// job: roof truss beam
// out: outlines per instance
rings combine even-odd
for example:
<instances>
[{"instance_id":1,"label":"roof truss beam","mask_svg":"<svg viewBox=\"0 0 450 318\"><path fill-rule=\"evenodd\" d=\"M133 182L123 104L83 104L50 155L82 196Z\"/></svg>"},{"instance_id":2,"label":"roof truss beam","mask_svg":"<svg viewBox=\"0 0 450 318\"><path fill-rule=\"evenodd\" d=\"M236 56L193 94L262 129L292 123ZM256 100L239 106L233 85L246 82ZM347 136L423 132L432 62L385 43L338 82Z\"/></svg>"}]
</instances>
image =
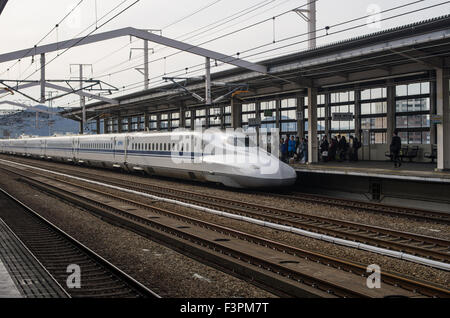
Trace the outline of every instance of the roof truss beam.
<instances>
[{"instance_id":1,"label":"roof truss beam","mask_svg":"<svg viewBox=\"0 0 450 318\"><path fill-rule=\"evenodd\" d=\"M151 33L145 30L141 30L130 27L120 29L74 39L26 49L0 55L0 63L21 59L28 57L67 49L75 47L108 40L125 36L131 36L176 49L216 60L221 62L261 73L267 73L267 67L213 51L172 39Z\"/></svg>"}]
</instances>

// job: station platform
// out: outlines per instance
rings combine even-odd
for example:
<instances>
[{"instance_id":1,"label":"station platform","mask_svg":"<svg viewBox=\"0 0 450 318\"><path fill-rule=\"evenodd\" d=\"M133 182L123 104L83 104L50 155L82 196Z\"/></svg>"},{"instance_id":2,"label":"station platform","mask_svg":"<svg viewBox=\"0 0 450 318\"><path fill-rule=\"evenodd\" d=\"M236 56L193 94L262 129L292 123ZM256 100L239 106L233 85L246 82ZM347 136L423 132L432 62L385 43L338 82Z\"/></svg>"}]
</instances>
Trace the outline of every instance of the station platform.
<instances>
[{"instance_id":1,"label":"station platform","mask_svg":"<svg viewBox=\"0 0 450 318\"><path fill-rule=\"evenodd\" d=\"M291 165L300 173L311 173L326 174L343 175L387 179L439 183L450 184L450 172L435 171L437 164L425 163L414 163L404 162L400 168L394 168L394 163L387 161L369 161L347 162L338 162L334 161L326 163L322 162L315 164L295 164Z\"/></svg>"},{"instance_id":2,"label":"station platform","mask_svg":"<svg viewBox=\"0 0 450 318\"><path fill-rule=\"evenodd\" d=\"M406 207L427 209L437 211L450 211L450 172L435 171L437 164L425 163L403 163L400 168L395 168L394 163L387 161L374 161L340 162L334 162L311 164L292 164L298 175L297 188L303 192L315 194L320 194L360 201L371 201L391 205Z\"/></svg>"},{"instance_id":3,"label":"station platform","mask_svg":"<svg viewBox=\"0 0 450 318\"><path fill-rule=\"evenodd\" d=\"M66 298L67 296L58 284L33 256L32 254L12 232L0 217L0 298Z\"/></svg>"}]
</instances>

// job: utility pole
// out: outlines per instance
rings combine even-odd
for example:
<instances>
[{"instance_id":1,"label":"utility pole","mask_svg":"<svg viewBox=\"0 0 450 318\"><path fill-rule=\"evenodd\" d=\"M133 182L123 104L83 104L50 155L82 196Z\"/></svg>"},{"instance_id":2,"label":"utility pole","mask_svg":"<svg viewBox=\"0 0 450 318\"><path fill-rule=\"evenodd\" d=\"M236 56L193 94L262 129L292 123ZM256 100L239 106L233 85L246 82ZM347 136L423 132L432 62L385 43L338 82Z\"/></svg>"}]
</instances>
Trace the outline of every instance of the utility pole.
<instances>
[{"instance_id":1,"label":"utility pole","mask_svg":"<svg viewBox=\"0 0 450 318\"><path fill-rule=\"evenodd\" d=\"M40 59L41 65L41 80L40 85L41 91L40 102L43 103L45 102L45 97L46 99L45 92L45 80L46 82L45 75L45 71L46 61L45 54L41 54L41 61Z\"/></svg>"},{"instance_id":2,"label":"utility pole","mask_svg":"<svg viewBox=\"0 0 450 318\"><path fill-rule=\"evenodd\" d=\"M212 104L211 87L211 67L210 58L208 57L206 57L205 70L206 68L205 82L205 101L206 105L210 105Z\"/></svg>"},{"instance_id":3,"label":"utility pole","mask_svg":"<svg viewBox=\"0 0 450 318\"><path fill-rule=\"evenodd\" d=\"M51 136L53 132L53 127L54 123L53 116L53 96L58 94L58 91L50 91L48 92L47 92L49 104L49 109L50 113L47 115L49 116L48 121L49 136Z\"/></svg>"},{"instance_id":4,"label":"utility pole","mask_svg":"<svg viewBox=\"0 0 450 318\"><path fill-rule=\"evenodd\" d=\"M319 0L310 0L310 1L307 6L307 9L294 9L293 11L296 13L303 19L308 23L308 49L315 49L316 47L316 14L317 16L316 7L316 2Z\"/></svg>"},{"instance_id":5,"label":"utility pole","mask_svg":"<svg viewBox=\"0 0 450 318\"><path fill-rule=\"evenodd\" d=\"M85 98L84 96L80 96L80 106L82 109L82 113L83 131L83 135L87 129L86 114L85 102ZM81 63L79 66L80 88L80 91L82 91L83 87L83 66Z\"/></svg>"},{"instance_id":6,"label":"utility pole","mask_svg":"<svg viewBox=\"0 0 450 318\"><path fill-rule=\"evenodd\" d=\"M144 67L142 68L135 68L137 71L144 75L144 89L147 90L149 89L149 53L150 51L155 52L153 48L149 48L149 41L144 39L144 48L131 48L130 50L130 54L129 59L131 60L133 50L143 50L144 52ZM156 29L147 29L146 31L151 33L155 32L159 32L162 37L162 30ZM132 37L131 36L130 39L130 43L132 39Z\"/></svg>"},{"instance_id":7,"label":"utility pole","mask_svg":"<svg viewBox=\"0 0 450 318\"><path fill-rule=\"evenodd\" d=\"M80 133L84 134L86 133L88 129L87 125L86 108L86 97L84 96L80 96L80 108L82 108L82 128L80 132ZM79 75L78 80L79 78L79 84L80 88L79 89L81 93L83 90L84 74L84 67L90 67L91 69L91 74L92 76L92 71L93 69L92 64L71 64L70 67L70 72L72 72L72 66L78 66L79 70Z\"/></svg>"}]
</instances>

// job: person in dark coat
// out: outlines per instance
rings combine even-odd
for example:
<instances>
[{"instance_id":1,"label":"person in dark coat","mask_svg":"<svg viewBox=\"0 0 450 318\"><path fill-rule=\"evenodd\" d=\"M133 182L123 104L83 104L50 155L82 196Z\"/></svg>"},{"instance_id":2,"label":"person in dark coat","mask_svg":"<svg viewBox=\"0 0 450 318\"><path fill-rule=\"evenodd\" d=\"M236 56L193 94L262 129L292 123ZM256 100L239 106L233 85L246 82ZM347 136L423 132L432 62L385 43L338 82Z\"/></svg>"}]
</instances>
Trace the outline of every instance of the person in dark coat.
<instances>
[{"instance_id":1,"label":"person in dark coat","mask_svg":"<svg viewBox=\"0 0 450 318\"><path fill-rule=\"evenodd\" d=\"M348 145L345 136L338 136L338 147L337 145L338 160L342 162L343 161L345 160L348 147Z\"/></svg>"},{"instance_id":2,"label":"person in dark coat","mask_svg":"<svg viewBox=\"0 0 450 318\"><path fill-rule=\"evenodd\" d=\"M401 139L398 135L398 132L394 132L394 137L393 135L390 147L390 151L392 155L395 167L401 167L402 163L400 158L400 154L402 143Z\"/></svg>"},{"instance_id":3,"label":"person in dark coat","mask_svg":"<svg viewBox=\"0 0 450 318\"><path fill-rule=\"evenodd\" d=\"M336 159L337 147L338 141L337 143L337 138L334 136L332 139L329 147L328 158L329 161L334 161Z\"/></svg>"},{"instance_id":4,"label":"person in dark coat","mask_svg":"<svg viewBox=\"0 0 450 318\"><path fill-rule=\"evenodd\" d=\"M287 158L288 150L287 145L284 139L282 138L280 142L281 161L286 162Z\"/></svg>"},{"instance_id":5,"label":"person in dark coat","mask_svg":"<svg viewBox=\"0 0 450 318\"><path fill-rule=\"evenodd\" d=\"M322 140L320 144L320 153L323 161L326 162L328 161L328 157L329 153L328 154L329 148L329 144L327 136L323 136Z\"/></svg>"}]
</instances>

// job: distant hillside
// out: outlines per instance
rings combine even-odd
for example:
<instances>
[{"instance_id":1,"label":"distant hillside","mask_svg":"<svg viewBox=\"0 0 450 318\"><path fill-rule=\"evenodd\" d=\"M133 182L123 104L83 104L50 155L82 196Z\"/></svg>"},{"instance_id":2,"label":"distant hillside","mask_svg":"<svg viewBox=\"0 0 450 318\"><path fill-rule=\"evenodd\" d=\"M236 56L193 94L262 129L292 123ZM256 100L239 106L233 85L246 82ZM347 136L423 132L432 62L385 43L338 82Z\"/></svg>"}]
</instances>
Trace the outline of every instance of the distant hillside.
<instances>
[{"instance_id":1,"label":"distant hillside","mask_svg":"<svg viewBox=\"0 0 450 318\"><path fill-rule=\"evenodd\" d=\"M67 134L65 133L76 134L79 130L79 123L72 120L66 119L59 116L54 116L50 119L50 115L43 113L39 113L39 118L38 125L36 125L36 112L29 110L25 110L10 114L4 114L0 113L0 138L16 138L22 135L41 136L47 136L55 134ZM50 111L47 107L41 105L35 107L41 110ZM49 123L51 124L49 130Z\"/></svg>"}]
</instances>

